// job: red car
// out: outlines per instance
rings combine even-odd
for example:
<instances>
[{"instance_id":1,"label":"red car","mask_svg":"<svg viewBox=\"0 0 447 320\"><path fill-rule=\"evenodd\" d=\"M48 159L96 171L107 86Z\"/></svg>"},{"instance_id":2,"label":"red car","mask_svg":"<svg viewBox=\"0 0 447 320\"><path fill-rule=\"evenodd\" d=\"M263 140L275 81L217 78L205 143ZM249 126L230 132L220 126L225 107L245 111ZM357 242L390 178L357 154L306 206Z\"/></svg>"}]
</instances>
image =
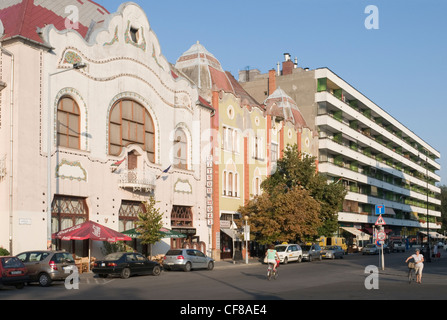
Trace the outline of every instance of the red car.
<instances>
[{"instance_id":1,"label":"red car","mask_svg":"<svg viewBox=\"0 0 447 320\"><path fill-rule=\"evenodd\" d=\"M29 281L28 273L27 269L23 263L16 257L8 256L0 256L0 285L14 286L19 289L21 289L24 287L25 283Z\"/></svg>"}]
</instances>

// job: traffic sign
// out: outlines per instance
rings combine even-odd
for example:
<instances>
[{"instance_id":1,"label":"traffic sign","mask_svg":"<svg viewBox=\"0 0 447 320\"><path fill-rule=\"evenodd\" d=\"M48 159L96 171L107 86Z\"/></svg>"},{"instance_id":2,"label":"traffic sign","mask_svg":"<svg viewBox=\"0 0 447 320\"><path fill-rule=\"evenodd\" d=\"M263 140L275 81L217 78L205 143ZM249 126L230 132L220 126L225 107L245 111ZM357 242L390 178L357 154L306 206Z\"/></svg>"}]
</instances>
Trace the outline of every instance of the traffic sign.
<instances>
[{"instance_id":1,"label":"traffic sign","mask_svg":"<svg viewBox=\"0 0 447 320\"><path fill-rule=\"evenodd\" d=\"M384 214L385 212L385 206L383 205L375 205L375 214L377 215Z\"/></svg>"},{"instance_id":2,"label":"traffic sign","mask_svg":"<svg viewBox=\"0 0 447 320\"><path fill-rule=\"evenodd\" d=\"M378 240L380 241L384 241L386 238L386 233L383 231L379 231L377 235Z\"/></svg>"},{"instance_id":3,"label":"traffic sign","mask_svg":"<svg viewBox=\"0 0 447 320\"><path fill-rule=\"evenodd\" d=\"M386 225L386 224L382 216L383 215L379 215L379 217L376 222L375 225Z\"/></svg>"}]
</instances>

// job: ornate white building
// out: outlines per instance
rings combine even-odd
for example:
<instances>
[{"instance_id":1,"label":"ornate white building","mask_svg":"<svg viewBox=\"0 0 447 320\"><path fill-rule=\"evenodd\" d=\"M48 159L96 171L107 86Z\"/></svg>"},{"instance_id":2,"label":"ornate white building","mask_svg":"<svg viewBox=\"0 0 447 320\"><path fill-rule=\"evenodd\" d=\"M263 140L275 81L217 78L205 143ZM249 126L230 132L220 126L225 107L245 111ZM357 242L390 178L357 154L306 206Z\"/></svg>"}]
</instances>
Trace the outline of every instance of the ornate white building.
<instances>
[{"instance_id":1,"label":"ornate white building","mask_svg":"<svg viewBox=\"0 0 447 320\"><path fill-rule=\"evenodd\" d=\"M209 152L209 134L202 137L202 132L209 132L212 108L201 100L197 88L179 75L163 55L156 35L151 28L145 13L137 4L123 3L116 13L110 13L92 1L81 2L73 0L56 1L50 0L9 0L0 4L1 35L0 88L0 245L16 254L25 250L46 248L49 235L47 229L50 225L52 233L87 220L92 220L118 231L133 229L137 211L152 194L158 203L165 227L185 233L190 241L200 243L202 249L207 250L209 246L209 228L206 222L205 183L205 160ZM57 245L85 257L86 243L76 241ZM164 253L170 246L181 245L173 240L165 239L155 248L159 252ZM95 244L92 255L100 255L100 244Z\"/></svg>"}]
</instances>

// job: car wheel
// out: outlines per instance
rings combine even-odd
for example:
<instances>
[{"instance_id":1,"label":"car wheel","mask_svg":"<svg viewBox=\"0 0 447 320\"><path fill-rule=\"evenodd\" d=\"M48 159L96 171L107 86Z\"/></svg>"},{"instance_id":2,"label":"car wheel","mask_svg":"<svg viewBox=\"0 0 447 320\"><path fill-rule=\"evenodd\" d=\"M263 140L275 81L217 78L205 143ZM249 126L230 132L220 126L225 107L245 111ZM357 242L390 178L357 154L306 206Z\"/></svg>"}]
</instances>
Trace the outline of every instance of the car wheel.
<instances>
[{"instance_id":1,"label":"car wheel","mask_svg":"<svg viewBox=\"0 0 447 320\"><path fill-rule=\"evenodd\" d=\"M38 279L39 285L43 287L49 287L52 281L48 274L44 273L43 273L39 275Z\"/></svg>"},{"instance_id":2,"label":"car wheel","mask_svg":"<svg viewBox=\"0 0 447 320\"><path fill-rule=\"evenodd\" d=\"M159 276L161 274L161 270L160 266L156 265L158 266L154 266L152 273L152 275L157 276Z\"/></svg>"},{"instance_id":3,"label":"car wheel","mask_svg":"<svg viewBox=\"0 0 447 320\"><path fill-rule=\"evenodd\" d=\"M187 262L184 268L184 271L187 272L191 271L192 267L190 262Z\"/></svg>"},{"instance_id":4,"label":"car wheel","mask_svg":"<svg viewBox=\"0 0 447 320\"><path fill-rule=\"evenodd\" d=\"M284 262L282 263L287 264L288 263L288 259L286 256L284 259Z\"/></svg>"},{"instance_id":5,"label":"car wheel","mask_svg":"<svg viewBox=\"0 0 447 320\"><path fill-rule=\"evenodd\" d=\"M298 263L300 263L302 262L302 256L299 256L298 261L297 259Z\"/></svg>"},{"instance_id":6,"label":"car wheel","mask_svg":"<svg viewBox=\"0 0 447 320\"><path fill-rule=\"evenodd\" d=\"M214 262L212 261L211 260L208 264L207 270L208 269L210 271L214 269Z\"/></svg>"},{"instance_id":7,"label":"car wheel","mask_svg":"<svg viewBox=\"0 0 447 320\"><path fill-rule=\"evenodd\" d=\"M121 278L124 279L128 279L130 276L131 272L129 268L124 268L121 273Z\"/></svg>"}]
</instances>

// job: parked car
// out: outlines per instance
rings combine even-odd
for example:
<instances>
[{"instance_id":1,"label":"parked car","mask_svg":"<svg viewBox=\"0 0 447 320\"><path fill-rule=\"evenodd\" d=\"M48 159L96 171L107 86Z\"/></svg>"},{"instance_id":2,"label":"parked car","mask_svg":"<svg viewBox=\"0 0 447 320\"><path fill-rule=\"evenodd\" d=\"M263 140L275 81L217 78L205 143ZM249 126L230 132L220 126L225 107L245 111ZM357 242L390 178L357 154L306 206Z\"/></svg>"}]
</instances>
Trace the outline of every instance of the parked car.
<instances>
[{"instance_id":1,"label":"parked car","mask_svg":"<svg viewBox=\"0 0 447 320\"><path fill-rule=\"evenodd\" d=\"M72 254L65 251L60 251L43 250L39 251L30 251L21 253L17 255L17 258L21 260L28 270L29 282L37 282L44 287L50 286L53 281L63 281L73 272L69 270L75 270L76 266Z\"/></svg>"},{"instance_id":2,"label":"parked car","mask_svg":"<svg viewBox=\"0 0 447 320\"><path fill-rule=\"evenodd\" d=\"M161 273L161 267L159 263L148 259L139 253L123 252L117 252L107 255L104 259L95 261L92 272L102 278L104 278L110 275L119 275L121 278L126 279L133 275L151 274L158 277Z\"/></svg>"},{"instance_id":3,"label":"parked car","mask_svg":"<svg viewBox=\"0 0 447 320\"><path fill-rule=\"evenodd\" d=\"M276 245L275 248L280 258L280 263L282 263L286 264L290 261L296 261L301 262L303 257L303 253L301 248L299 245L295 244L282 244L280 245Z\"/></svg>"},{"instance_id":4,"label":"parked car","mask_svg":"<svg viewBox=\"0 0 447 320\"><path fill-rule=\"evenodd\" d=\"M211 270L214 268L214 260L206 255L200 251L195 249L170 249L166 254L164 258L163 267L167 270L182 269L180 270L189 271L193 269L204 268Z\"/></svg>"},{"instance_id":5,"label":"parked car","mask_svg":"<svg viewBox=\"0 0 447 320\"><path fill-rule=\"evenodd\" d=\"M317 244L313 244L311 245L303 245L301 246L303 254L303 258L304 260L308 260L310 262L316 259L318 260L322 260L321 247Z\"/></svg>"},{"instance_id":6,"label":"parked car","mask_svg":"<svg viewBox=\"0 0 447 320\"><path fill-rule=\"evenodd\" d=\"M10 256L0 256L0 285L10 286L14 286L19 289L23 289L25 284L29 281L28 271L24 264L16 257Z\"/></svg>"},{"instance_id":7,"label":"parked car","mask_svg":"<svg viewBox=\"0 0 447 320\"><path fill-rule=\"evenodd\" d=\"M374 243L366 245L362 250L362 254L364 255L369 254L379 254L381 249L377 244ZM383 244L383 247L384 253L390 253L390 249L388 245L387 244Z\"/></svg>"},{"instance_id":8,"label":"parked car","mask_svg":"<svg viewBox=\"0 0 447 320\"><path fill-rule=\"evenodd\" d=\"M393 241L390 245L392 252L400 252L398 251L404 252L406 251L406 247L404 243L401 241Z\"/></svg>"},{"instance_id":9,"label":"parked car","mask_svg":"<svg viewBox=\"0 0 447 320\"><path fill-rule=\"evenodd\" d=\"M327 246L322 249L322 256L323 258L332 259L340 258L342 259L345 253L345 251L339 246Z\"/></svg>"}]
</instances>

